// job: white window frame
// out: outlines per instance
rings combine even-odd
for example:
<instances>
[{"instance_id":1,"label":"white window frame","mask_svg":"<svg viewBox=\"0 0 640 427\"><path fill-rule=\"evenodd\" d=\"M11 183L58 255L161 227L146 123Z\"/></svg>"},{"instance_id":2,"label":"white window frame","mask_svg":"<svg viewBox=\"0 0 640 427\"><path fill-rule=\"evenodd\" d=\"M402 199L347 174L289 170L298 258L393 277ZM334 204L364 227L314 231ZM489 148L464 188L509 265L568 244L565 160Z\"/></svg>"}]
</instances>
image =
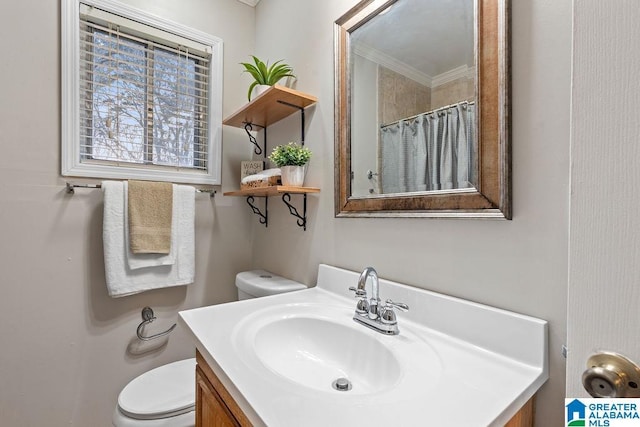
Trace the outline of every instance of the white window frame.
<instances>
[{"instance_id":1,"label":"white window frame","mask_svg":"<svg viewBox=\"0 0 640 427\"><path fill-rule=\"evenodd\" d=\"M135 179L176 182L181 183L215 185L221 185L222 93L223 53L223 41L219 38L151 14L113 0L62 0L62 10L61 36L62 116L61 172L63 176L69 176L114 179ZM211 57L209 68L208 131L208 146L207 171L194 170L187 168L158 168L151 165L111 165L82 162L80 150L80 37L79 32L81 4L92 6L116 15L195 41L211 48Z\"/></svg>"}]
</instances>

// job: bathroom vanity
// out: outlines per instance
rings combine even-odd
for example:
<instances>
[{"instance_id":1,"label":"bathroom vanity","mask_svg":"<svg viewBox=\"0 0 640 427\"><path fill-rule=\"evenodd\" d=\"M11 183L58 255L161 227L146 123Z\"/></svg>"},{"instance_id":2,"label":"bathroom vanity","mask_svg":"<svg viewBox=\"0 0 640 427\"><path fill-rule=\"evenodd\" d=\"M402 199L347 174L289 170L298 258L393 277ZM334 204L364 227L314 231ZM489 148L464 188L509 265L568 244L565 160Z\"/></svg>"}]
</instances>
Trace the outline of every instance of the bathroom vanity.
<instances>
[{"instance_id":1,"label":"bathroom vanity","mask_svg":"<svg viewBox=\"0 0 640 427\"><path fill-rule=\"evenodd\" d=\"M226 389L199 352L197 352L196 383L196 427L223 427L232 426L249 427L253 425L231 395ZM532 397L505 425L505 427L533 427L534 401Z\"/></svg>"},{"instance_id":2,"label":"bathroom vanity","mask_svg":"<svg viewBox=\"0 0 640 427\"><path fill-rule=\"evenodd\" d=\"M220 381L211 368L198 351L196 355L197 364L196 369L196 426L209 427L238 426L250 426L252 425L242 410Z\"/></svg>"},{"instance_id":3,"label":"bathroom vanity","mask_svg":"<svg viewBox=\"0 0 640 427\"><path fill-rule=\"evenodd\" d=\"M197 387L196 406L198 426L340 426L378 424L410 426L415 425L533 426L533 397L548 377L547 346L547 325L545 321L380 279L379 285L380 299L406 303L410 311L397 313L399 335L385 335L353 321L356 302L348 287L358 284L358 273L321 264L316 288L180 312L180 321L192 333L197 349Z\"/></svg>"}]
</instances>

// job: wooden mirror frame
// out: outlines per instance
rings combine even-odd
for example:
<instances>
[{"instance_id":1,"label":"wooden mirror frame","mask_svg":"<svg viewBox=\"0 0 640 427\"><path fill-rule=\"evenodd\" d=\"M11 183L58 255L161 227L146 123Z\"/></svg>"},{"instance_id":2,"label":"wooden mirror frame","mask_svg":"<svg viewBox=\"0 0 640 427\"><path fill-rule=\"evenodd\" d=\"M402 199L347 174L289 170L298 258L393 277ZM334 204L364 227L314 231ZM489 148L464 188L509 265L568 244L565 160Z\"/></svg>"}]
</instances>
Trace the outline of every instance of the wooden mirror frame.
<instances>
[{"instance_id":1,"label":"wooden mirror frame","mask_svg":"<svg viewBox=\"0 0 640 427\"><path fill-rule=\"evenodd\" d=\"M478 140L478 175L476 188L447 191L381 195L377 196L351 197L351 103L350 96L351 90L349 34L398 0L363 0L335 22L334 30L335 76L335 217L419 217L496 218L511 219L511 157L510 134L510 0L476 0L476 94L477 108L476 133Z\"/></svg>"}]
</instances>

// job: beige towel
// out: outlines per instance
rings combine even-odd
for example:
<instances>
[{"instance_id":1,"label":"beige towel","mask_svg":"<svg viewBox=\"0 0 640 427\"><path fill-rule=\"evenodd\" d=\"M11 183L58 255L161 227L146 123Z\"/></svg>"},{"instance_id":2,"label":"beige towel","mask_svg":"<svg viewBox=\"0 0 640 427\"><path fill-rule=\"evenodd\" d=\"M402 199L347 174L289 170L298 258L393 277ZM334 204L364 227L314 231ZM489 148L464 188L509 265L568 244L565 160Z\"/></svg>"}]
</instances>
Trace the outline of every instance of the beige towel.
<instances>
[{"instance_id":1,"label":"beige towel","mask_svg":"<svg viewBox=\"0 0 640 427\"><path fill-rule=\"evenodd\" d=\"M147 182L130 180L128 184L128 208L130 247L132 253L136 254L145 253L169 254L171 247L171 232L173 193L172 183Z\"/></svg>"}]
</instances>

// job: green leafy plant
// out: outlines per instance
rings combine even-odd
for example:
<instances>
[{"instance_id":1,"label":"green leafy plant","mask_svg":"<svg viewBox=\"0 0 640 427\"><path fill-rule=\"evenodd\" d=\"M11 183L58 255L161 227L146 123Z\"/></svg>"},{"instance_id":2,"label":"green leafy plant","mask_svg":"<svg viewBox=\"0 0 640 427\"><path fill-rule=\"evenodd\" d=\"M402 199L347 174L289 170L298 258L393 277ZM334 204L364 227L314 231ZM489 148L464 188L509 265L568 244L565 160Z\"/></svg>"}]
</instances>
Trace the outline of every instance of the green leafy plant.
<instances>
[{"instance_id":1,"label":"green leafy plant","mask_svg":"<svg viewBox=\"0 0 640 427\"><path fill-rule=\"evenodd\" d=\"M275 147L268 158L278 167L289 166L303 166L310 160L312 152L307 148L290 141L289 143Z\"/></svg>"},{"instance_id":2,"label":"green leafy plant","mask_svg":"<svg viewBox=\"0 0 640 427\"><path fill-rule=\"evenodd\" d=\"M295 77L292 66L281 62L284 60L279 60L269 66L268 61L265 63L256 57L252 55L254 63L241 63L245 68L244 72L248 72L256 80L249 85L248 94L248 98L250 101L252 89L258 85L267 85L271 86L275 84L284 77Z\"/></svg>"}]
</instances>

